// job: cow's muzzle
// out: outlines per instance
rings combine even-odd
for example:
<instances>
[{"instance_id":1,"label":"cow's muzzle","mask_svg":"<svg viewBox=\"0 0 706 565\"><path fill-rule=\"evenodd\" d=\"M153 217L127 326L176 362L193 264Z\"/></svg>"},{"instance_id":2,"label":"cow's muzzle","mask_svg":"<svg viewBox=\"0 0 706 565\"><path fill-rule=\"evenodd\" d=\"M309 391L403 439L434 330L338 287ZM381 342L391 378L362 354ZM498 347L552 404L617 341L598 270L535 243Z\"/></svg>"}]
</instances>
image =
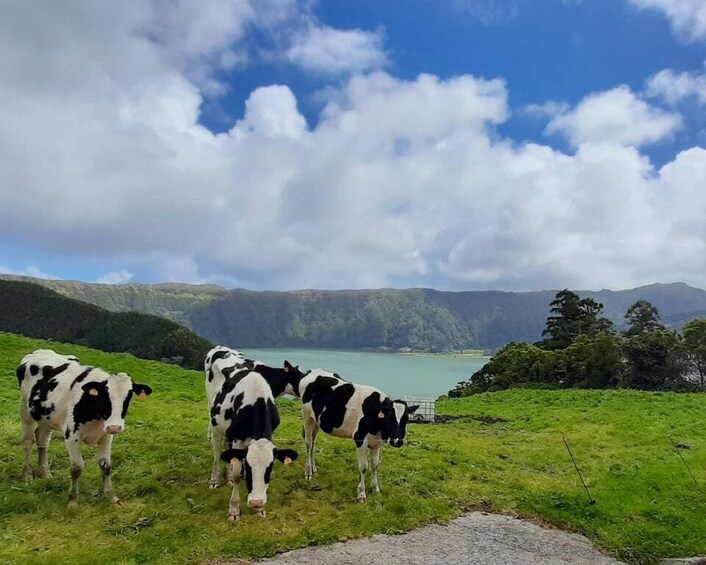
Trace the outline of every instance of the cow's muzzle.
<instances>
[{"instance_id":1,"label":"cow's muzzle","mask_svg":"<svg viewBox=\"0 0 706 565\"><path fill-rule=\"evenodd\" d=\"M402 447L404 443L404 440L400 438L391 438L390 441L390 445L397 448Z\"/></svg>"},{"instance_id":2,"label":"cow's muzzle","mask_svg":"<svg viewBox=\"0 0 706 565\"><path fill-rule=\"evenodd\" d=\"M265 504L264 500L260 499L251 499L253 500L248 500L248 506L251 508L256 509L260 509L264 508Z\"/></svg>"},{"instance_id":3,"label":"cow's muzzle","mask_svg":"<svg viewBox=\"0 0 706 565\"><path fill-rule=\"evenodd\" d=\"M110 434L115 434L119 433L123 431L124 427L120 425L110 425L106 427L105 431Z\"/></svg>"}]
</instances>

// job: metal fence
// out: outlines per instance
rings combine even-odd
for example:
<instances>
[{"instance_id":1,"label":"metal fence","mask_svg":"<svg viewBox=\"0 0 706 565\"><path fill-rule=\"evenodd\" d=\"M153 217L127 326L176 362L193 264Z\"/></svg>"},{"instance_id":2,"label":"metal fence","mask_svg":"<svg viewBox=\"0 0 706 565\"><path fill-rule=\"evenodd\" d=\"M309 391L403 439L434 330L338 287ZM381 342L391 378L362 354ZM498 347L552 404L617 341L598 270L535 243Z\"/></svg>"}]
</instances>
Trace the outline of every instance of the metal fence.
<instances>
[{"instance_id":1,"label":"metal fence","mask_svg":"<svg viewBox=\"0 0 706 565\"><path fill-rule=\"evenodd\" d=\"M427 423L435 423L435 405L436 401L434 398L426 397L406 396L402 399L410 405L419 405L419 407L414 414L410 415L410 422Z\"/></svg>"}]
</instances>

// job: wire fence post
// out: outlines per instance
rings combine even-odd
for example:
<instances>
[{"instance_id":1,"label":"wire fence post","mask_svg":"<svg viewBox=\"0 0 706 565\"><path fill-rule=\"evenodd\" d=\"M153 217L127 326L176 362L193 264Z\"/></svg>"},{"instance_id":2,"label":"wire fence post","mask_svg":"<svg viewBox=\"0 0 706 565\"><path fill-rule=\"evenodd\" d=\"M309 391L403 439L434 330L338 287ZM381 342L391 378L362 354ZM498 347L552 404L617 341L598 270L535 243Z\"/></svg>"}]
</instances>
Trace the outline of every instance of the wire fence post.
<instances>
[{"instance_id":1,"label":"wire fence post","mask_svg":"<svg viewBox=\"0 0 706 565\"><path fill-rule=\"evenodd\" d=\"M567 440L564 434L562 434L562 438L574 466L589 500L589 504L592 505L596 503L592 496L582 476L575 459L573 454L570 448Z\"/></svg>"},{"instance_id":2,"label":"wire fence post","mask_svg":"<svg viewBox=\"0 0 706 565\"><path fill-rule=\"evenodd\" d=\"M700 486L691 470L689 466L679 451L678 447L670 435L667 436L674 450L686 468L693 481L697 488L701 491Z\"/></svg>"}]
</instances>

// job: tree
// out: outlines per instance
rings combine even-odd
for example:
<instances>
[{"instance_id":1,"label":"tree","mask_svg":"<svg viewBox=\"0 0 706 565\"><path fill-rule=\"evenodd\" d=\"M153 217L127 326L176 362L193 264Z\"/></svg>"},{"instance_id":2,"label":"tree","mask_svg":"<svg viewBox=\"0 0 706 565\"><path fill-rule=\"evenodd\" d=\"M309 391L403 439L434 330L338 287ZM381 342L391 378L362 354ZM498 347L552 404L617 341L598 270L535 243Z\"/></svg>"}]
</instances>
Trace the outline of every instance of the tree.
<instances>
[{"instance_id":1,"label":"tree","mask_svg":"<svg viewBox=\"0 0 706 565\"><path fill-rule=\"evenodd\" d=\"M625 339L623 349L629 364L625 383L627 387L648 390L683 389L687 385L683 377L685 370L684 358L679 335L675 332L668 330L656 330L637 334Z\"/></svg>"},{"instance_id":2,"label":"tree","mask_svg":"<svg viewBox=\"0 0 706 565\"><path fill-rule=\"evenodd\" d=\"M659 311L656 307L646 300L638 300L629 307L625 315L628 325L628 329L624 332L626 336L630 336L637 335L641 333L665 329L661 323Z\"/></svg>"},{"instance_id":3,"label":"tree","mask_svg":"<svg viewBox=\"0 0 706 565\"><path fill-rule=\"evenodd\" d=\"M603 305L590 298L581 299L575 292L565 289L558 292L550 305L550 315L547 319L546 328L541 335L549 337L540 344L545 349L564 349L573 343L579 335L593 335L602 331L609 331L612 327L612 323L607 319L598 317L603 309Z\"/></svg>"},{"instance_id":4,"label":"tree","mask_svg":"<svg viewBox=\"0 0 706 565\"><path fill-rule=\"evenodd\" d=\"M563 386L570 387L599 389L618 386L623 370L623 362L621 352L621 339L617 334L602 332L594 336L580 335L575 342L562 352L564 379Z\"/></svg>"},{"instance_id":5,"label":"tree","mask_svg":"<svg viewBox=\"0 0 706 565\"><path fill-rule=\"evenodd\" d=\"M690 371L696 375L699 381L699 386L701 390L706 390L706 319L695 319L685 325L683 329L684 343L687 364Z\"/></svg>"}]
</instances>

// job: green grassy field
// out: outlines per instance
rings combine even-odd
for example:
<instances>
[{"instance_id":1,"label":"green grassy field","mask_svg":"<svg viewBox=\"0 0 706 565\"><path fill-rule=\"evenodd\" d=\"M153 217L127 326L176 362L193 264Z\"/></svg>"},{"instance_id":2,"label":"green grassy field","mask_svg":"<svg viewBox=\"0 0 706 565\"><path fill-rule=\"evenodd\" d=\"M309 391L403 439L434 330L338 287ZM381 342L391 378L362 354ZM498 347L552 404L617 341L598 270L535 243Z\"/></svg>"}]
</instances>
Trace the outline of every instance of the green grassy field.
<instances>
[{"instance_id":1,"label":"green grassy field","mask_svg":"<svg viewBox=\"0 0 706 565\"><path fill-rule=\"evenodd\" d=\"M294 548L380 533L398 533L428 522L443 522L473 507L525 516L584 534L612 555L636 563L650 563L661 557L706 554L706 496L695 485L669 444L667 435L691 447L681 452L701 484L706 485L706 396L624 391L542 391L518 390L440 402L437 411L461 417L446 424L409 426L409 445L399 450L385 447L380 472L382 495L369 497L366 506L355 503L357 472L352 442L320 435L318 465L320 475L310 484L303 479L303 458L288 467L277 466L269 492L268 515L264 520L246 510L236 525L227 521L228 488L211 491L206 487L211 462L202 374L173 366L0 333L0 563L198 563L217 557L257 558ZM113 448L114 486L124 504L114 507L99 496L100 477L90 448L84 448L87 465L82 479L80 507L71 511L65 506L69 480L67 453L59 437L49 447L54 479L26 484L19 480L22 460L17 409L19 395L14 370L21 356L36 348L49 346L115 372L126 371L137 381L150 384L156 392L145 401L131 403L127 431L117 437ZM278 401L283 417L277 444L295 446L303 454L296 401ZM598 504L589 507L561 440L565 432ZM503 420L487 424L487 417Z\"/></svg>"}]
</instances>

